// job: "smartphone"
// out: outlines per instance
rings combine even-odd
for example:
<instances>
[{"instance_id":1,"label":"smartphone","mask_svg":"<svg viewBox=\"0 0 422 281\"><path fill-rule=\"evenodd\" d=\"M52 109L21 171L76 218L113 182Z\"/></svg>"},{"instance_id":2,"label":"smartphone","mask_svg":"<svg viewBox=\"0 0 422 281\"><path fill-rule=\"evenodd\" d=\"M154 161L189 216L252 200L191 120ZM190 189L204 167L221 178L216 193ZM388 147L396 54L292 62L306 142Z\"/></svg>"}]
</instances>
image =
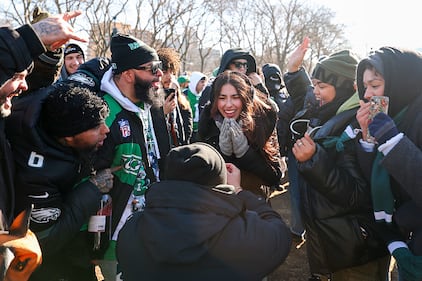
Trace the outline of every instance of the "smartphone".
<instances>
[{"instance_id":1,"label":"smartphone","mask_svg":"<svg viewBox=\"0 0 422 281\"><path fill-rule=\"evenodd\" d=\"M172 99L174 99L175 95L176 89L170 88L166 89L164 89L165 94L165 98L166 100L168 96L173 93L174 94Z\"/></svg>"}]
</instances>

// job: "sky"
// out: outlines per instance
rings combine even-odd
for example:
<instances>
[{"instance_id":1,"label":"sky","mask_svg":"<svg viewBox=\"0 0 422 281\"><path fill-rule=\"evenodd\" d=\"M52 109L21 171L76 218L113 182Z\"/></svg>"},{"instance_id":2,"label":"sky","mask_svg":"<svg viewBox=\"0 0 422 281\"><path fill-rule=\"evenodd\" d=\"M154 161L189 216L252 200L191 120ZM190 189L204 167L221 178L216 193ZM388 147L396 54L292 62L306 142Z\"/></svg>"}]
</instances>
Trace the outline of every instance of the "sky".
<instances>
[{"instance_id":1,"label":"sky","mask_svg":"<svg viewBox=\"0 0 422 281\"><path fill-rule=\"evenodd\" d=\"M417 0L316 0L311 0L319 5L323 5L331 9L336 15L332 22L346 25L346 36L352 44L352 48L358 55L365 56L371 49L376 49L385 45L417 49L422 49L422 8Z\"/></svg>"}]
</instances>

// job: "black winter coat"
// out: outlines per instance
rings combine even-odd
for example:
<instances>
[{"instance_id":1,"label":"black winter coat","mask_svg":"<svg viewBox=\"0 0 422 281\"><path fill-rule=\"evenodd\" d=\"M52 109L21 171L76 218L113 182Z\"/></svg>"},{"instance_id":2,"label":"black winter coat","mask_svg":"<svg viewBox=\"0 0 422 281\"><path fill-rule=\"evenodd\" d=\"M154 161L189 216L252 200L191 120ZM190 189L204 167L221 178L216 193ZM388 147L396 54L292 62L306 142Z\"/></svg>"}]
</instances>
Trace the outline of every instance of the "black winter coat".
<instances>
[{"instance_id":1,"label":"black winter coat","mask_svg":"<svg viewBox=\"0 0 422 281\"><path fill-rule=\"evenodd\" d=\"M34 204L34 209L31 215L30 229L37 235L43 254L43 262L41 266L32 276L38 280L51 280L48 278L59 278L63 272L75 271L79 268L89 270L91 257L92 239L86 231L80 231L91 215L95 213L99 208L102 195L96 186L89 181L79 182L90 174L92 166L89 157L82 158L71 149L63 146L53 139L46 135L38 123L42 100L48 95L48 87L13 101L13 113L7 120L7 133L10 139L17 167L16 176L16 213L22 210L29 204Z\"/></svg>"},{"instance_id":2,"label":"black winter coat","mask_svg":"<svg viewBox=\"0 0 422 281\"><path fill-rule=\"evenodd\" d=\"M126 223L120 232L117 244L117 257L123 273L123 279L127 281L143 280L148 281L189 280L259 281L283 262L289 253L291 242L289 230L279 215L264 201L247 191L242 191L237 195L221 191L218 187L212 189L191 182L181 181L162 181L153 185L146 194L146 206L143 212L135 213Z\"/></svg>"},{"instance_id":3,"label":"black winter coat","mask_svg":"<svg viewBox=\"0 0 422 281\"><path fill-rule=\"evenodd\" d=\"M253 178L257 177L261 183L267 186L274 186L279 184L282 174L281 168L278 162L269 164L260 150L253 148L251 144L245 155L240 158L236 158L234 155L230 156L222 155L225 161L229 163L232 163L238 167L241 171L249 176L251 173ZM215 123L214 119L210 116L210 112L211 104L206 106L200 117L198 128L198 139L211 145L219 151L220 151L219 144L219 130ZM262 196L262 193L257 186L248 188L250 187L244 185L244 181L242 179L242 187ZM272 121L269 117L267 121L269 125L261 125L267 128L275 128L275 115ZM274 132L274 130L268 130L263 138L268 139ZM258 122L256 125L261 126ZM245 176L242 173L242 178Z\"/></svg>"},{"instance_id":4,"label":"black winter coat","mask_svg":"<svg viewBox=\"0 0 422 281\"><path fill-rule=\"evenodd\" d=\"M357 104L337 114L316 115L318 111L307 113L307 117L322 116L322 127L313 134L313 138L316 144L316 153L307 161L297 163L300 175L305 180L301 193L301 213L306 232L306 242L309 265L312 273L327 274L342 269L363 264L388 254L384 243L377 233L373 214L370 187L361 170L357 160L356 144L353 139L343 143L345 149L337 151L336 146L327 146L324 141L340 136L349 124L356 124L355 116L357 109ZM308 74L302 69L295 73L285 76L285 83L290 95L297 100L303 99L308 91L310 82ZM337 107L329 111L335 113Z\"/></svg>"}]
</instances>

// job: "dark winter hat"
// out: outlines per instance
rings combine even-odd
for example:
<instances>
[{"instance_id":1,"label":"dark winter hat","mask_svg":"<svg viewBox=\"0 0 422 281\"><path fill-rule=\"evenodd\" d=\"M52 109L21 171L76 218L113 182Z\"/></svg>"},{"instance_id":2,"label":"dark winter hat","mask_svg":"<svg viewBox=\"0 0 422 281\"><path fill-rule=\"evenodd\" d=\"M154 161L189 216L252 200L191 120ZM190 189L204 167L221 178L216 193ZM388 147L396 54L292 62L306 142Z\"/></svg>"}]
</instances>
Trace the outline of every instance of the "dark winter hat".
<instances>
[{"instance_id":1,"label":"dark winter hat","mask_svg":"<svg viewBox=\"0 0 422 281\"><path fill-rule=\"evenodd\" d=\"M110 59L103 57L96 57L80 65L76 72L68 76L66 80L72 82L76 82L81 84L81 86L88 87L91 91L99 93L100 89L101 80L104 74L111 66Z\"/></svg>"},{"instance_id":2,"label":"dark winter hat","mask_svg":"<svg viewBox=\"0 0 422 281\"><path fill-rule=\"evenodd\" d=\"M80 46L76 44L72 43L71 43L67 45L66 44L64 51L64 57L66 57L68 55L73 53L77 53L83 56L84 60L85 58L84 53Z\"/></svg>"},{"instance_id":3,"label":"dark winter hat","mask_svg":"<svg viewBox=\"0 0 422 281\"><path fill-rule=\"evenodd\" d=\"M282 82L282 76L281 71L278 65L270 63L266 64L262 66L262 71L264 75L265 80L265 84L269 91L271 92L275 91L279 91L284 86Z\"/></svg>"},{"instance_id":4,"label":"dark winter hat","mask_svg":"<svg viewBox=\"0 0 422 281\"><path fill-rule=\"evenodd\" d=\"M33 64L32 53L28 52L28 48L25 41L21 35L21 34L25 33L28 37L32 31L30 25L25 25L15 30L7 28L0 28L0 86L2 86L5 82L11 78L17 73L26 70L30 73L33 68ZM38 40L37 38L33 38L34 40Z\"/></svg>"},{"instance_id":5,"label":"dark winter hat","mask_svg":"<svg viewBox=\"0 0 422 281\"><path fill-rule=\"evenodd\" d=\"M342 87L348 88L353 86L355 80L356 74L356 68L358 63L358 59L351 51L347 50L343 50L332 54L320 60L315 67L312 74L312 78L318 79L325 83L331 84L337 88Z\"/></svg>"},{"instance_id":6,"label":"dark winter hat","mask_svg":"<svg viewBox=\"0 0 422 281\"><path fill-rule=\"evenodd\" d=\"M114 73L117 74L129 69L135 68L143 64L153 61L158 61L159 59L156 51L152 48L140 40L136 38L129 35L120 34L118 33L112 37L110 45L112 56L112 68Z\"/></svg>"},{"instance_id":7,"label":"dark winter hat","mask_svg":"<svg viewBox=\"0 0 422 281\"><path fill-rule=\"evenodd\" d=\"M42 108L41 117L41 122L43 127L47 133L56 137L60 137L73 136L88 130L94 128L103 122L109 113L109 109L103 100L93 92L86 87L82 87L77 83L71 83L59 83L55 84L51 87L51 91L45 100Z\"/></svg>"},{"instance_id":8,"label":"dark winter hat","mask_svg":"<svg viewBox=\"0 0 422 281\"><path fill-rule=\"evenodd\" d=\"M191 181L204 186L213 187L218 185L227 183L227 175L225 161L216 149L206 143L196 142L191 144L178 147L171 149L166 159L166 179L171 180Z\"/></svg>"}]
</instances>

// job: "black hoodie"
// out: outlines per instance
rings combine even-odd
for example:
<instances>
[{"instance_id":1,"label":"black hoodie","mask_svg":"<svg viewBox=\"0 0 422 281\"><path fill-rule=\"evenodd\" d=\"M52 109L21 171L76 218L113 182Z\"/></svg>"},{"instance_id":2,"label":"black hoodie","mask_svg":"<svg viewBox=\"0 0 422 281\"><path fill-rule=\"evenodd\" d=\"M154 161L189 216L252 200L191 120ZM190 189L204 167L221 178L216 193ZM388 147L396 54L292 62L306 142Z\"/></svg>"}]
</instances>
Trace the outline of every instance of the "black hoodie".
<instances>
[{"instance_id":1,"label":"black hoodie","mask_svg":"<svg viewBox=\"0 0 422 281\"><path fill-rule=\"evenodd\" d=\"M216 75L218 75L228 69L230 62L236 59L246 59L248 64L247 65L247 71L246 75L253 72L256 72L256 62L254 57L247 51L241 48L233 48L227 50L223 55L221 59L219 69ZM207 103L209 102L211 93L211 84L209 84L204 89L199 100L199 104L200 114Z\"/></svg>"},{"instance_id":2,"label":"black hoodie","mask_svg":"<svg viewBox=\"0 0 422 281\"><path fill-rule=\"evenodd\" d=\"M233 191L233 187L225 185L221 180L219 185L215 186L215 179L225 179L225 171L220 168L225 166L224 160L212 147L205 144L209 148L203 153L187 156L181 161L167 163L170 177L163 181L153 184L146 194L146 206L144 211L136 213L127 221L119 234L116 251L119 264L125 281L145 280L143 281L194 280L260 281L282 263L289 253L291 242L289 230L278 213L271 208L266 202L248 191L242 191L236 195ZM192 165L184 166L184 173L180 168L190 161ZM178 149L198 146L196 143ZM170 155L174 149L168 155L169 162L174 158ZM206 155L202 162L200 154Z\"/></svg>"}]
</instances>

